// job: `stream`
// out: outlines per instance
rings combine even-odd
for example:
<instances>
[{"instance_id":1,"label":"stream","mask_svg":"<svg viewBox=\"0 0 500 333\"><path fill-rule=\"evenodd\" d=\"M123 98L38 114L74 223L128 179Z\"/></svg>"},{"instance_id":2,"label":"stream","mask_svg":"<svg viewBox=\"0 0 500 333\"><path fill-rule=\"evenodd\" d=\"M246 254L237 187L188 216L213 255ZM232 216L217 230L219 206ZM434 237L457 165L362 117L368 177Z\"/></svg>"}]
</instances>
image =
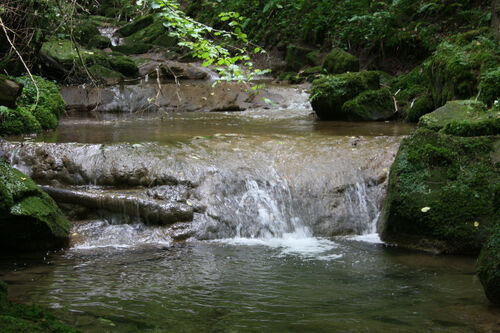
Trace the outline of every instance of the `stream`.
<instances>
[{"instance_id":1,"label":"stream","mask_svg":"<svg viewBox=\"0 0 500 333\"><path fill-rule=\"evenodd\" d=\"M376 226L385 192L388 173L402 137L412 132L413 126L391 122L367 123L343 122L320 122L314 119L304 88L274 87L277 104L255 106L239 112L180 112L160 108L148 113L142 107L120 112L71 112L62 118L58 130L35 136L11 137L0 143L0 149L11 164L29 175L55 198L74 223L70 248L58 253L9 259L0 257L0 278L9 284L9 296L17 301L39 303L52 309L57 316L84 332L490 332L500 330L500 310L490 307L475 273L475 260L469 257L435 256L408 251L383 244L376 233Z\"/></svg>"}]
</instances>

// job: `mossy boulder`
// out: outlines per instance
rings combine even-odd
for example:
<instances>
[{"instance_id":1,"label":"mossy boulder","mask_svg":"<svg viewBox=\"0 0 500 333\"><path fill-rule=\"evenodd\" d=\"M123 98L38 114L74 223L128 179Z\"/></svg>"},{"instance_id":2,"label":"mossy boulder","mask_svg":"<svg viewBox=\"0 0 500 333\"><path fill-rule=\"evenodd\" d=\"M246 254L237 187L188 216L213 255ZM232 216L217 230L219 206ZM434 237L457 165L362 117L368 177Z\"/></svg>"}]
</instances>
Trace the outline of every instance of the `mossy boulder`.
<instances>
[{"instance_id":1,"label":"mossy boulder","mask_svg":"<svg viewBox=\"0 0 500 333\"><path fill-rule=\"evenodd\" d=\"M5 251L26 251L56 249L67 246L71 224L63 214L50 196L44 192L28 177L19 171L13 168L4 161L0 161L0 247Z\"/></svg>"},{"instance_id":2,"label":"mossy boulder","mask_svg":"<svg viewBox=\"0 0 500 333\"><path fill-rule=\"evenodd\" d=\"M498 219L498 185L500 181L500 164L492 158L498 154L500 137L461 137L448 135L424 128L420 128L403 141L390 172L387 194L379 227L379 231L384 241L410 248L436 252L464 254L478 254L482 246Z\"/></svg>"},{"instance_id":3,"label":"mossy boulder","mask_svg":"<svg viewBox=\"0 0 500 333\"><path fill-rule=\"evenodd\" d=\"M309 64L310 59L308 59L308 55L310 55L311 49L292 44L287 46L286 53L286 69L289 71L298 71L302 68Z\"/></svg>"},{"instance_id":4,"label":"mossy boulder","mask_svg":"<svg viewBox=\"0 0 500 333\"><path fill-rule=\"evenodd\" d=\"M313 50L315 51L311 51L306 55L306 59L309 65L313 67L320 66L319 51L317 50Z\"/></svg>"},{"instance_id":5,"label":"mossy boulder","mask_svg":"<svg viewBox=\"0 0 500 333\"><path fill-rule=\"evenodd\" d=\"M91 38L88 44L88 47L91 48L103 49L110 48L111 46L111 41L108 37L100 35L98 35Z\"/></svg>"},{"instance_id":6,"label":"mossy boulder","mask_svg":"<svg viewBox=\"0 0 500 333\"><path fill-rule=\"evenodd\" d=\"M314 111L320 119L331 120L337 120L346 119L346 114L342 112L342 107L344 103L354 98L364 91L369 90L378 90L380 87L380 82L381 76L380 72L374 71L363 71L361 72L354 72L331 76L325 76L313 81L311 89L310 102Z\"/></svg>"},{"instance_id":7,"label":"mossy boulder","mask_svg":"<svg viewBox=\"0 0 500 333\"><path fill-rule=\"evenodd\" d=\"M89 68L90 73L94 76L94 78L103 83L110 85L119 83L125 77L120 73L100 65L94 65L90 67Z\"/></svg>"},{"instance_id":8,"label":"mossy boulder","mask_svg":"<svg viewBox=\"0 0 500 333\"><path fill-rule=\"evenodd\" d=\"M15 108L8 108L0 105L0 135L7 135L39 132L43 129L53 129L57 127L59 118L66 106L64 101L58 90L57 86L52 82L37 76L33 76L38 88L39 95L37 100L37 91L30 77L23 76L15 79L24 86L20 97L18 99L18 106Z\"/></svg>"},{"instance_id":9,"label":"mossy boulder","mask_svg":"<svg viewBox=\"0 0 500 333\"><path fill-rule=\"evenodd\" d=\"M492 303L500 305L500 223L494 229L491 235L483 247L480 254L477 265L477 272L487 297ZM500 206L500 202L498 202L497 209Z\"/></svg>"},{"instance_id":10,"label":"mossy boulder","mask_svg":"<svg viewBox=\"0 0 500 333\"><path fill-rule=\"evenodd\" d=\"M100 33L97 27L93 22L85 20L85 21L78 23L80 24L75 25L74 34L76 41L82 45L87 45L93 37L98 36L100 36Z\"/></svg>"},{"instance_id":11,"label":"mossy boulder","mask_svg":"<svg viewBox=\"0 0 500 333\"><path fill-rule=\"evenodd\" d=\"M101 50L93 50L91 51L84 48L80 48L80 55L87 66L100 65L121 73L126 76L132 77L138 75L138 67L132 58L123 55L111 54L111 55ZM72 68L76 65L82 67L80 58L73 45L70 41L52 40L43 44L42 51L67 68Z\"/></svg>"},{"instance_id":12,"label":"mossy boulder","mask_svg":"<svg viewBox=\"0 0 500 333\"><path fill-rule=\"evenodd\" d=\"M4 282L0 281L0 325L3 333L12 333L16 332L31 333L46 332L69 333L80 332L69 327L65 324L58 320L50 313L37 305L26 305L9 302L7 295L7 286Z\"/></svg>"},{"instance_id":13,"label":"mossy boulder","mask_svg":"<svg viewBox=\"0 0 500 333\"><path fill-rule=\"evenodd\" d=\"M112 47L113 51L122 52L120 53L127 54L141 54L146 53L153 47L151 46L153 45L140 42L135 43L120 45Z\"/></svg>"},{"instance_id":14,"label":"mossy boulder","mask_svg":"<svg viewBox=\"0 0 500 333\"><path fill-rule=\"evenodd\" d=\"M363 92L353 99L344 103L342 107L342 112L345 116L346 119L355 120L365 120L370 121L385 120L394 116L395 112L394 104L390 90L386 88L375 90L368 90Z\"/></svg>"},{"instance_id":15,"label":"mossy boulder","mask_svg":"<svg viewBox=\"0 0 500 333\"><path fill-rule=\"evenodd\" d=\"M426 128L448 134L460 136L472 136L495 135L500 134L500 111L492 109L488 110L484 103L472 100L463 100L461 101L452 101L432 112L421 117L419 123L419 127Z\"/></svg>"},{"instance_id":16,"label":"mossy boulder","mask_svg":"<svg viewBox=\"0 0 500 333\"><path fill-rule=\"evenodd\" d=\"M117 30L117 33L123 37L127 37L137 32L138 31L143 29L152 24L153 24L154 20L154 16L152 15L146 15L148 16L140 17L126 24Z\"/></svg>"},{"instance_id":17,"label":"mossy boulder","mask_svg":"<svg viewBox=\"0 0 500 333\"><path fill-rule=\"evenodd\" d=\"M163 24L160 19L156 18L153 23L144 28L137 31L129 36L125 38L125 44L132 45L138 43L155 45L169 48L177 46L178 39L169 35L169 31Z\"/></svg>"},{"instance_id":18,"label":"mossy boulder","mask_svg":"<svg viewBox=\"0 0 500 333\"><path fill-rule=\"evenodd\" d=\"M359 62L358 58L343 50L339 48L334 48L325 58L322 65L326 72L330 74L339 74L347 72L355 72L359 71Z\"/></svg>"}]
</instances>

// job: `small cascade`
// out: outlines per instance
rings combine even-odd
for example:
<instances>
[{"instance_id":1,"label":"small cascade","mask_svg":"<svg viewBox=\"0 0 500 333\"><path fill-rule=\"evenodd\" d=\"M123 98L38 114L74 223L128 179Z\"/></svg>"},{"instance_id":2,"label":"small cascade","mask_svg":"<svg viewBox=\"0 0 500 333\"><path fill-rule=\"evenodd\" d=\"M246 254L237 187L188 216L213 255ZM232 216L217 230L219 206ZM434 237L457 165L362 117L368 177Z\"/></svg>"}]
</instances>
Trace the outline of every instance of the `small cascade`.
<instances>
[{"instance_id":1,"label":"small cascade","mask_svg":"<svg viewBox=\"0 0 500 333\"><path fill-rule=\"evenodd\" d=\"M123 38L120 37L116 35L116 31L119 29L116 27L111 27L108 26L104 27L98 27L98 29L101 35L106 37L110 39L112 46L118 46L123 44Z\"/></svg>"}]
</instances>

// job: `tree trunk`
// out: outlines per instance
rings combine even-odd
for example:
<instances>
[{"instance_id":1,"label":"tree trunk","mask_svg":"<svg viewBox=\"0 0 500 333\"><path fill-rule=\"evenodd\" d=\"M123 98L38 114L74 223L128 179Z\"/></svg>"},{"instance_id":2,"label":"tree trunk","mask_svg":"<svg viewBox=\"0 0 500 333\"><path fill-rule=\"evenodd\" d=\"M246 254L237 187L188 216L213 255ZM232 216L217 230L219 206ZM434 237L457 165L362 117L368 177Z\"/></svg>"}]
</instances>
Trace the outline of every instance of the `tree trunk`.
<instances>
[{"instance_id":1,"label":"tree trunk","mask_svg":"<svg viewBox=\"0 0 500 333\"><path fill-rule=\"evenodd\" d=\"M492 0L492 9L491 22L492 32L494 36L495 36L497 40L500 40L500 0Z\"/></svg>"},{"instance_id":2,"label":"tree trunk","mask_svg":"<svg viewBox=\"0 0 500 333\"><path fill-rule=\"evenodd\" d=\"M4 77L0 76L0 104L11 108L15 108L17 99L21 93L24 86L16 82L8 79Z\"/></svg>"}]
</instances>

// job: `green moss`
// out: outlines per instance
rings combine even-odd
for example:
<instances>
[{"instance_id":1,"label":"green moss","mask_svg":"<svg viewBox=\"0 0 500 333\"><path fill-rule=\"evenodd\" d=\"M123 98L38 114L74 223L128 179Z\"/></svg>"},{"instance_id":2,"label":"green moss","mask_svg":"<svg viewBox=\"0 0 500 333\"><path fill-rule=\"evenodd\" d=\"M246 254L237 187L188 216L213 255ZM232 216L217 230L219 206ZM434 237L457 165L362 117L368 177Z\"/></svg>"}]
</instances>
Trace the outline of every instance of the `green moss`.
<instances>
[{"instance_id":1,"label":"green moss","mask_svg":"<svg viewBox=\"0 0 500 333\"><path fill-rule=\"evenodd\" d=\"M330 74L339 74L347 72L355 72L359 71L359 60L354 56L350 54L339 48L334 48L325 58L323 62L323 68Z\"/></svg>"},{"instance_id":2,"label":"green moss","mask_svg":"<svg viewBox=\"0 0 500 333\"><path fill-rule=\"evenodd\" d=\"M477 267L477 272L487 297L492 303L500 305L500 224L497 224L494 229L491 235L483 247L478 260ZM500 208L500 205L495 206Z\"/></svg>"},{"instance_id":3,"label":"green moss","mask_svg":"<svg viewBox=\"0 0 500 333\"><path fill-rule=\"evenodd\" d=\"M123 75L133 77L133 76L137 76L139 72L137 66L134 61L130 58L125 56L114 56L109 58L109 63L112 69L123 74Z\"/></svg>"},{"instance_id":4,"label":"green moss","mask_svg":"<svg viewBox=\"0 0 500 333\"><path fill-rule=\"evenodd\" d=\"M47 311L36 305L23 305L9 302L7 296L7 285L0 280L0 326L3 333L12 333L16 332L23 333L48 332L55 333L67 333L78 332L78 331L69 327L57 319Z\"/></svg>"},{"instance_id":5,"label":"green moss","mask_svg":"<svg viewBox=\"0 0 500 333\"><path fill-rule=\"evenodd\" d=\"M479 99L484 102L488 105L492 105L495 100L500 99L500 66L494 69L487 71L481 75L481 80L479 86L480 94Z\"/></svg>"},{"instance_id":6,"label":"green moss","mask_svg":"<svg viewBox=\"0 0 500 333\"><path fill-rule=\"evenodd\" d=\"M390 90L386 88L375 90L368 90L361 93L355 98L344 103L342 107L342 113L344 114L344 118L355 120L383 120L391 118L394 114L395 111L392 96Z\"/></svg>"},{"instance_id":7,"label":"green moss","mask_svg":"<svg viewBox=\"0 0 500 333\"><path fill-rule=\"evenodd\" d=\"M444 105L447 101L455 99L465 99L474 95L476 91L475 87L477 84L467 52L453 44L445 42L439 45L437 50L430 59L427 65L427 74L431 79L431 91L435 105L438 106Z\"/></svg>"},{"instance_id":8,"label":"green moss","mask_svg":"<svg viewBox=\"0 0 500 333\"><path fill-rule=\"evenodd\" d=\"M93 36L90 40L88 44L88 47L92 48L103 49L111 47L111 42L109 38L105 36L99 35L95 36Z\"/></svg>"},{"instance_id":9,"label":"green moss","mask_svg":"<svg viewBox=\"0 0 500 333\"><path fill-rule=\"evenodd\" d=\"M112 47L113 51L122 52L120 53L127 54L141 54L146 53L151 49L152 45L140 42L135 42L137 43L130 44L126 44Z\"/></svg>"},{"instance_id":10,"label":"green moss","mask_svg":"<svg viewBox=\"0 0 500 333\"><path fill-rule=\"evenodd\" d=\"M417 97L408 105L406 113L406 120L410 122L418 122L421 116L431 112L434 110L434 103L431 94L424 94Z\"/></svg>"},{"instance_id":11,"label":"green moss","mask_svg":"<svg viewBox=\"0 0 500 333\"><path fill-rule=\"evenodd\" d=\"M22 93L18 100L18 106L15 110L4 107L0 107L0 135L6 135L38 132L42 129L52 129L58 127L58 120L65 107L65 103L56 86L53 82L49 81L37 76L33 76L38 88L39 95L37 103L37 91L30 77L25 76L15 79L24 85Z\"/></svg>"},{"instance_id":12,"label":"green moss","mask_svg":"<svg viewBox=\"0 0 500 333\"><path fill-rule=\"evenodd\" d=\"M96 25L90 21L85 20L85 21L79 23L79 24L75 25L74 32L75 39L82 45L87 45L93 37L101 35Z\"/></svg>"},{"instance_id":13,"label":"green moss","mask_svg":"<svg viewBox=\"0 0 500 333\"><path fill-rule=\"evenodd\" d=\"M167 29L163 24L160 19L156 19L153 23L143 29L139 30L131 35L125 38L125 44L132 45L136 43L149 44L157 45L165 47L172 47L177 45L177 39L173 37L169 36L169 33Z\"/></svg>"},{"instance_id":14,"label":"green moss","mask_svg":"<svg viewBox=\"0 0 500 333\"><path fill-rule=\"evenodd\" d=\"M292 44L287 46L286 57L286 69L290 71L299 71L301 68L306 66L309 62L308 57L309 53L312 51L310 48L306 48Z\"/></svg>"},{"instance_id":15,"label":"green moss","mask_svg":"<svg viewBox=\"0 0 500 333\"><path fill-rule=\"evenodd\" d=\"M314 110L320 119L344 119L346 114L342 112L342 107L345 102L354 98L365 90L376 90L380 88L380 80L381 76L380 72L372 71L362 71L342 74L333 76L325 76L313 81L311 89L310 102Z\"/></svg>"},{"instance_id":16,"label":"green moss","mask_svg":"<svg viewBox=\"0 0 500 333\"><path fill-rule=\"evenodd\" d=\"M464 101L450 101L444 106L420 118L419 127L426 128L436 131L459 136L470 136L493 135L500 134L500 113L492 109L488 110L484 103L468 100Z\"/></svg>"},{"instance_id":17,"label":"green moss","mask_svg":"<svg viewBox=\"0 0 500 333\"><path fill-rule=\"evenodd\" d=\"M146 15L148 16L140 17L125 25L121 27L121 28L117 30L117 33L123 37L127 37L143 29L152 24L153 24L154 20L154 16L152 15Z\"/></svg>"},{"instance_id":18,"label":"green moss","mask_svg":"<svg viewBox=\"0 0 500 333\"><path fill-rule=\"evenodd\" d=\"M115 82L120 80L124 78L124 76L120 73L112 70L106 67L99 65L94 65L88 68L90 72L97 80L108 83L109 82Z\"/></svg>"},{"instance_id":19,"label":"green moss","mask_svg":"<svg viewBox=\"0 0 500 333\"><path fill-rule=\"evenodd\" d=\"M54 201L44 192L28 177L19 171L10 167L5 161L0 161L0 192L1 196L0 201L0 247L5 250L27 251L38 249L48 249L59 248L67 243L71 225L59 209Z\"/></svg>"},{"instance_id":20,"label":"green moss","mask_svg":"<svg viewBox=\"0 0 500 333\"><path fill-rule=\"evenodd\" d=\"M380 226L382 238L386 241L413 248L439 252L477 254L495 222L497 215L495 200L495 187L500 181L499 166L491 161L490 156L499 137L468 138L451 136L425 129L419 129L403 141L390 173L388 189Z\"/></svg>"},{"instance_id":21,"label":"green moss","mask_svg":"<svg viewBox=\"0 0 500 333\"><path fill-rule=\"evenodd\" d=\"M315 50L313 51L309 51L311 52L307 53L306 58L307 61L310 66L315 67L320 65L319 58L319 51Z\"/></svg>"}]
</instances>

